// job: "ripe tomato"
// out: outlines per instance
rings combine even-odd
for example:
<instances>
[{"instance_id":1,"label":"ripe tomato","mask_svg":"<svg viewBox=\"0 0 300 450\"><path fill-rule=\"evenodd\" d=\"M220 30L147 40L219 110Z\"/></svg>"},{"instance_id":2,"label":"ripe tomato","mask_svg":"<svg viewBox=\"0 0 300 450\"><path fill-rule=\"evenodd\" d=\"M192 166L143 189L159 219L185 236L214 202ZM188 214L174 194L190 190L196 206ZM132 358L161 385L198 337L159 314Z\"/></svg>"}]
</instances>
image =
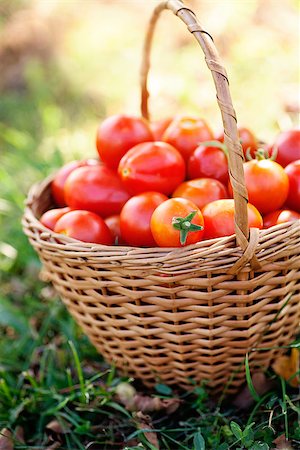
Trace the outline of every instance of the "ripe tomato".
<instances>
[{"instance_id":1,"label":"ripe tomato","mask_svg":"<svg viewBox=\"0 0 300 450\"><path fill-rule=\"evenodd\" d=\"M188 159L201 142L207 141L213 139L213 134L206 122L202 119L194 117L185 116L181 117L175 118L170 124L163 135L162 140L174 146L182 155L186 162Z\"/></svg>"},{"instance_id":2,"label":"ripe tomato","mask_svg":"<svg viewBox=\"0 0 300 450\"><path fill-rule=\"evenodd\" d=\"M65 184L64 192L67 203L72 209L82 209L94 212L103 217L106 217L114 214L118 214L123 206L129 198L129 195L116 173L104 165L88 166L79 168L73 171L69 176Z\"/></svg>"},{"instance_id":3,"label":"ripe tomato","mask_svg":"<svg viewBox=\"0 0 300 450\"><path fill-rule=\"evenodd\" d=\"M72 210L68 207L63 207L65 208L57 208L46 211L39 219L42 224L46 227L52 230L54 230L57 221L66 213Z\"/></svg>"},{"instance_id":4,"label":"ripe tomato","mask_svg":"<svg viewBox=\"0 0 300 450\"><path fill-rule=\"evenodd\" d=\"M287 165L284 170L287 175L289 179L289 191L288 196L286 201L286 205L296 211L300 212L300 159Z\"/></svg>"},{"instance_id":5,"label":"ripe tomato","mask_svg":"<svg viewBox=\"0 0 300 450\"><path fill-rule=\"evenodd\" d=\"M255 152L258 148L258 141L256 137L252 131L249 128L243 127L238 126L238 131L239 137L244 154L245 158L247 158L246 154L249 147L250 153L253 159L255 156ZM224 142L224 133L223 131L215 138L221 142Z\"/></svg>"},{"instance_id":6,"label":"ripe tomato","mask_svg":"<svg viewBox=\"0 0 300 450\"><path fill-rule=\"evenodd\" d=\"M118 170L120 176L123 181L124 185L132 194L136 194L148 191L153 191L160 192L166 195L171 194L177 185L181 183L185 177L185 164L183 158L177 150L169 144L162 142L149 142L136 145L123 156L120 162Z\"/></svg>"},{"instance_id":7,"label":"ripe tomato","mask_svg":"<svg viewBox=\"0 0 300 450\"><path fill-rule=\"evenodd\" d=\"M110 230L112 234L114 239L114 243L117 245L126 245L126 243L123 238L122 240L120 228L120 215L113 215L108 217L104 220L106 224Z\"/></svg>"},{"instance_id":8,"label":"ripe tomato","mask_svg":"<svg viewBox=\"0 0 300 450\"><path fill-rule=\"evenodd\" d=\"M173 118L164 118L166 119L161 119L150 123L150 127L155 141L161 141L162 139L162 137L165 131L170 124L172 122Z\"/></svg>"},{"instance_id":9,"label":"ripe tomato","mask_svg":"<svg viewBox=\"0 0 300 450\"><path fill-rule=\"evenodd\" d=\"M273 151L277 152L276 160L281 166L285 167L290 163L296 160L300 159L300 129L293 129L286 131L282 132L277 136L273 145Z\"/></svg>"},{"instance_id":10,"label":"ripe tomato","mask_svg":"<svg viewBox=\"0 0 300 450\"><path fill-rule=\"evenodd\" d=\"M96 139L96 145L100 158L106 165L112 169L117 170L119 162L123 156L129 149L142 142L153 141L153 135L151 131L150 126L146 120L140 117L136 117L125 115L115 115L105 119L98 128Z\"/></svg>"},{"instance_id":11,"label":"ripe tomato","mask_svg":"<svg viewBox=\"0 0 300 450\"><path fill-rule=\"evenodd\" d=\"M189 158L187 167L189 179L200 178L214 178L222 183L227 184L229 178L228 169L228 164L227 157L224 151L219 148L201 145L197 147Z\"/></svg>"},{"instance_id":12,"label":"ripe tomato","mask_svg":"<svg viewBox=\"0 0 300 450\"><path fill-rule=\"evenodd\" d=\"M223 200L217 200L206 205L202 210L204 222L205 239L211 239L231 235L235 233L234 224L234 199L225 199ZM249 227L262 228L263 224L263 220L258 210L253 205L248 203L247 207L248 211L248 221Z\"/></svg>"},{"instance_id":13,"label":"ripe tomato","mask_svg":"<svg viewBox=\"0 0 300 450\"><path fill-rule=\"evenodd\" d=\"M177 187L173 193L171 197L181 197L190 200L197 205L198 208L201 209L207 204L211 202L216 200L228 198L228 193L226 187L221 183L217 180L210 178L199 178L184 182Z\"/></svg>"},{"instance_id":14,"label":"ripe tomato","mask_svg":"<svg viewBox=\"0 0 300 450\"><path fill-rule=\"evenodd\" d=\"M284 209L280 210L274 211L264 216L263 221L264 228L268 228L275 225L287 222L300 220L300 215L298 212L286 209Z\"/></svg>"},{"instance_id":15,"label":"ripe tomato","mask_svg":"<svg viewBox=\"0 0 300 450\"><path fill-rule=\"evenodd\" d=\"M255 206L263 215L281 208L288 196L289 184L288 177L283 168L277 163L269 159L259 160L255 159L244 163L245 184L248 191L249 202ZM232 194L232 189L229 184L229 193Z\"/></svg>"},{"instance_id":16,"label":"ripe tomato","mask_svg":"<svg viewBox=\"0 0 300 450\"><path fill-rule=\"evenodd\" d=\"M150 219L155 209L163 202L167 200L167 196L158 192L152 192L145 192L130 198L123 207L120 216L120 222L121 236L129 245L136 246L147 247L156 246L150 227Z\"/></svg>"},{"instance_id":17,"label":"ripe tomato","mask_svg":"<svg viewBox=\"0 0 300 450\"><path fill-rule=\"evenodd\" d=\"M165 201L156 208L151 217L150 226L154 239L158 246L163 247L179 247L195 243L202 240L204 234L203 227L203 218L201 212L196 205L192 202L183 198L173 198Z\"/></svg>"},{"instance_id":18,"label":"ripe tomato","mask_svg":"<svg viewBox=\"0 0 300 450\"><path fill-rule=\"evenodd\" d=\"M72 171L80 167L88 165L98 165L100 160L92 159L88 159L80 161L75 160L68 163L61 167L55 176L51 184L51 190L53 198L56 204L61 207L66 206L66 202L64 196L64 185L66 180Z\"/></svg>"},{"instance_id":19,"label":"ripe tomato","mask_svg":"<svg viewBox=\"0 0 300 450\"><path fill-rule=\"evenodd\" d=\"M113 245L113 237L109 229L101 217L91 212L82 210L73 210L63 215L57 222L54 229L55 232L64 234L75 239L82 240L80 241L109 245Z\"/></svg>"}]
</instances>

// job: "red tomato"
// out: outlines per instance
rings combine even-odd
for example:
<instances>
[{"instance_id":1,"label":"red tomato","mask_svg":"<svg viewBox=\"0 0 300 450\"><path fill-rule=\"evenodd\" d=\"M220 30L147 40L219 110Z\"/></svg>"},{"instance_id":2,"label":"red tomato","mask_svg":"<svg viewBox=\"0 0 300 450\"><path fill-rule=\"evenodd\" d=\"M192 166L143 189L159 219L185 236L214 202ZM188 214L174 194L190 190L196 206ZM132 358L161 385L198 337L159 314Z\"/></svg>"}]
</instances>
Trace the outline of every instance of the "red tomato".
<instances>
[{"instance_id":1,"label":"red tomato","mask_svg":"<svg viewBox=\"0 0 300 450\"><path fill-rule=\"evenodd\" d=\"M98 165L99 161L95 159L88 159L80 161L75 160L68 163L61 167L55 176L51 184L51 189L52 195L56 204L61 207L66 206L66 202L64 196L64 185L68 177L72 171L80 167L88 165Z\"/></svg>"},{"instance_id":2,"label":"red tomato","mask_svg":"<svg viewBox=\"0 0 300 450\"><path fill-rule=\"evenodd\" d=\"M189 179L200 178L212 178L216 179L222 183L227 184L229 178L228 169L228 164L227 157L224 152L224 151L219 148L213 147L208 147L201 145L197 147L190 157L188 161L188 167L187 165Z\"/></svg>"},{"instance_id":3,"label":"red tomato","mask_svg":"<svg viewBox=\"0 0 300 450\"><path fill-rule=\"evenodd\" d=\"M253 159L255 156L255 152L258 148L258 142L256 137L253 132L249 129L245 127L238 127L238 131L239 137L244 154L245 158L247 158L246 154L249 147L250 149L250 153ZM224 142L224 133L223 131L215 138L221 142Z\"/></svg>"},{"instance_id":4,"label":"red tomato","mask_svg":"<svg viewBox=\"0 0 300 450\"><path fill-rule=\"evenodd\" d=\"M170 124L172 122L173 118L164 118L166 119L161 119L150 123L150 127L155 141L161 141L162 139L162 137L165 131Z\"/></svg>"},{"instance_id":5,"label":"red tomato","mask_svg":"<svg viewBox=\"0 0 300 450\"><path fill-rule=\"evenodd\" d=\"M289 191L288 196L286 201L286 205L296 211L300 212L300 159L287 165L284 169L289 179Z\"/></svg>"},{"instance_id":6,"label":"red tomato","mask_svg":"<svg viewBox=\"0 0 300 450\"><path fill-rule=\"evenodd\" d=\"M201 142L207 141L213 139L213 134L206 122L202 119L194 117L185 116L183 117L175 118L170 124L163 135L162 140L174 146L182 155L186 162L188 159Z\"/></svg>"},{"instance_id":7,"label":"red tomato","mask_svg":"<svg viewBox=\"0 0 300 450\"><path fill-rule=\"evenodd\" d=\"M101 217L91 212L82 210L73 210L63 215L57 222L54 229L55 232L64 234L75 239L82 240L80 241L109 245L113 245L113 238L109 229Z\"/></svg>"},{"instance_id":8,"label":"red tomato","mask_svg":"<svg viewBox=\"0 0 300 450\"><path fill-rule=\"evenodd\" d=\"M210 239L232 235L235 233L234 224L234 199L224 199L215 201L208 204L202 209L203 219L204 217L205 234L204 239ZM263 224L263 220L258 210L253 205L248 203L247 207L248 211L248 221L249 227L262 228Z\"/></svg>"},{"instance_id":9,"label":"red tomato","mask_svg":"<svg viewBox=\"0 0 300 450\"><path fill-rule=\"evenodd\" d=\"M226 187L221 183L217 180L210 178L197 178L199 179L190 180L183 183L178 186L173 193L171 197L181 197L190 200L197 205L198 208L201 209L207 204L211 202L216 200L228 198L228 193Z\"/></svg>"},{"instance_id":10,"label":"red tomato","mask_svg":"<svg viewBox=\"0 0 300 450\"><path fill-rule=\"evenodd\" d=\"M97 149L101 160L110 168L116 170L120 161L123 156L129 149L142 142L153 141L153 135L151 131L150 126L146 120L140 117L136 117L125 115L114 115L104 120L100 125L97 132L96 141Z\"/></svg>"},{"instance_id":11,"label":"red tomato","mask_svg":"<svg viewBox=\"0 0 300 450\"><path fill-rule=\"evenodd\" d=\"M288 164L292 162L300 159L300 129L295 129L282 132L277 136L273 145L273 151L277 152L276 160L280 165L284 167L288 165Z\"/></svg>"},{"instance_id":12,"label":"red tomato","mask_svg":"<svg viewBox=\"0 0 300 450\"><path fill-rule=\"evenodd\" d=\"M63 207L65 208L57 208L46 211L40 218L40 222L46 227L52 230L54 230L57 221L66 213L72 210L68 207Z\"/></svg>"},{"instance_id":13,"label":"red tomato","mask_svg":"<svg viewBox=\"0 0 300 450\"><path fill-rule=\"evenodd\" d=\"M183 158L177 150L169 144L162 142L149 142L140 144L134 147L126 153L120 162L118 171L120 176L123 181L124 185L132 194L136 194L149 191L153 191L160 192L166 195L171 194L177 185L181 183L185 177L185 164Z\"/></svg>"},{"instance_id":14,"label":"red tomato","mask_svg":"<svg viewBox=\"0 0 300 450\"><path fill-rule=\"evenodd\" d=\"M274 211L264 216L263 220L264 228L268 228L275 225L287 222L300 220L300 215L298 212L290 210L284 209L285 210L280 210Z\"/></svg>"},{"instance_id":15,"label":"red tomato","mask_svg":"<svg viewBox=\"0 0 300 450\"><path fill-rule=\"evenodd\" d=\"M110 230L113 236L115 244L118 245L126 245L126 243L123 238L122 240L120 228L120 215L113 215L108 217L104 220L106 224Z\"/></svg>"},{"instance_id":16,"label":"red tomato","mask_svg":"<svg viewBox=\"0 0 300 450\"><path fill-rule=\"evenodd\" d=\"M248 193L249 202L255 206L263 215L281 208L288 196L289 184L288 177L281 166L277 163L269 159L259 160L255 159L244 163L245 182ZM232 193L232 189L230 185L228 185L230 194Z\"/></svg>"},{"instance_id":17,"label":"red tomato","mask_svg":"<svg viewBox=\"0 0 300 450\"><path fill-rule=\"evenodd\" d=\"M89 166L78 168L71 173L66 181L64 190L67 203L72 209L82 209L94 212L103 217L106 217L114 214L118 214L123 206L129 198L129 195L115 172L103 165L97 166Z\"/></svg>"},{"instance_id":18,"label":"red tomato","mask_svg":"<svg viewBox=\"0 0 300 450\"><path fill-rule=\"evenodd\" d=\"M150 227L150 220L153 213L157 206L168 199L165 195L158 192L145 192L129 199L122 209L120 216L120 222L121 236L129 245L136 246L147 247L156 246Z\"/></svg>"},{"instance_id":19,"label":"red tomato","mask_svg":"<svg viewBox=\"0 0 300 450\"><path fill-rule=\"evenodd\" d=\"M179 247L195 243L202 240L204 234L203 227L203 218L201 212L196 205L192 202L183 198L173 198L165 201L156 208L152 215L150 223L152 234L158 246L163 247Z\"/></svg>"}]
</instances>

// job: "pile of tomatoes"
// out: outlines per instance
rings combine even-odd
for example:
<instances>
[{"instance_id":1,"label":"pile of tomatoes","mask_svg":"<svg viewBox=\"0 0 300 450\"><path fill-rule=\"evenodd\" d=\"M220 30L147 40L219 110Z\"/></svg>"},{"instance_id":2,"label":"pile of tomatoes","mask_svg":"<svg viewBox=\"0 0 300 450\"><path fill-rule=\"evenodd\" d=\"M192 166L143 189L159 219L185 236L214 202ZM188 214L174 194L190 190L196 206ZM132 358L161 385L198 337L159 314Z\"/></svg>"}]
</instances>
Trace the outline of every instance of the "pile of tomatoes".
<instances>
[{"instance_id":1,"label":"pile of tomatoes","mask_svg":"<svg viewBox=\"0 0 300 450\"><path fill-rule=\"evenodd\" d=\"M43 214L39 221L47 228L85 242L113 245L124 245L146 247L179 247L200 241L234 234L234 205L228 173L228 154L223 135L215 136L206 122L202 119L188 116L166 119L150 123L143 118L124 115L115 115L104 120L98 127L96 143L99 158L69 162L58 171L51 184L53 200L56 206ZM279 134L272 145L260 149L257 139L248 128L239 128L240 141L247 160L244 164L245 181L249 196L248 211L249 227L265 228L281 223L300 219L300 129L289 130Z\"/></svg>"}]
</instances>

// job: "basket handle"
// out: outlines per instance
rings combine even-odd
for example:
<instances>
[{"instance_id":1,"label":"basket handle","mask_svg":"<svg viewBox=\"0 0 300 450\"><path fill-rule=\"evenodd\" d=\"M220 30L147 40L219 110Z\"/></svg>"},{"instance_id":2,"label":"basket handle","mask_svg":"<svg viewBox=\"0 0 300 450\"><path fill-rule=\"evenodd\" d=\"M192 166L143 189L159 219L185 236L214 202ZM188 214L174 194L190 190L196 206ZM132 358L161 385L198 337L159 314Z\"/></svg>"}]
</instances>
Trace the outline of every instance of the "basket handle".
<instances>
[{"instance_id":1,"label":"basket handle","mask_svg":"<svg viewBox=\"0 0 300 450\"><path fill-rule=\"evenodd\" d=\"M155 26L160 15L163 10L170 10L186 24L188 29L194 36L200 45L205 56L206 63L212 74L217 94L217 101L221 112L224 130L224 139L229 151L229 170L230 180L232 185L235 208L235 229L237 242L244 251L248 248L249 252L249 233L247 207L248 199L248 194L245 186L243 165L244 157L241 145L239 141L236 116L232 103L227 74L221 63L217 50L209 33L204 30L197 20L196 16L193 11L184 5L181 0L166 0L157 5L150 20L144 43L141 70L141 112L143 117L149 120L148 100L149 94L147 87L147 83L150 66L150 54ZM257 260L253 251L249 259L252 266L257 266Z\"/></svg>"}]
</instances>

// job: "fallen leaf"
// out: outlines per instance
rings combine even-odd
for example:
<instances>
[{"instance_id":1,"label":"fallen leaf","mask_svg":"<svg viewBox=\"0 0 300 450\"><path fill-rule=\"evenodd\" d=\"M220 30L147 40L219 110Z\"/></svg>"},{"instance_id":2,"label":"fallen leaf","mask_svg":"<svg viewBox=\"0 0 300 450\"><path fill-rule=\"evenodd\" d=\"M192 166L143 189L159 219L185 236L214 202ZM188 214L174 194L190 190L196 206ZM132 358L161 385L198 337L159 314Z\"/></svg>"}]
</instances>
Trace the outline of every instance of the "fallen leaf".
<instances>
[{"instance_id":1,"label":"fallen leaf","mask_svg":"<svg viewBox=\"0 0 300 450\"><path fill-rule=\"evenodd\" d=\"M150 416L146 415L145 415L140 411L135 414L135 418L136 424L138 429L142 430L143 429L153 430L153 428L152 421ZM159 444L157 434L155 431L144 431L143 433L146 438L150 444L152 444L155 448L159 450Z\"/></svg>"},{"instance_id":2,"label":"fallen leaf","mask_svg":"<svg viewBox=\"0 0 300 450\"><path fill-rule=\"evenodd\" d=\"M60 422L59 422L56 420L52 420L45 427L48 434L60 435L68 433L70 430L71 429L69 424L65 421L60 420Z\"/></svg>"},{"instance_id":3,"label":"fallen leaf","mask_svg":"<svg viewBox=\"0 0 300 450\"><path fill-rule=\"evenodd\" d=\"M286 440L286 438L284 434L276 438L273 442L276 446L277 447L273 447L272 450L293 450L293 447L292 447L290 442Z\"/></svg>"},{"instance_id":4,"label":"fallen leaf","mask_svg":"<svg viewBox=\"0 0 300 450\"><path fill-rule=\"evenodd\" d=\"M123 382L119 384L116 390L119 400L129 411L138 411L146 413L155 411L164 410L169 414L171 414L176 411L180 404L181 400L177 398L162 399L158 397L153 397L142 395L136 392L134 387L128 383Z\"/></svg>"},{"instance_id":5,"label":"fallen leaf","mask_svg":"<svg viewBox=\"0 0 300 450\"><path fill-rule=\"evenodd\" d=\"M260 396L271 390L276 384L275 381L271 380L266 377L264 373L260 372L253 373L252 380L253 386L258 395ZM234 406L240 409L248 409L255 401L249 389L247 384L237 395L232 402Z\"/></svg>"},{"instance_id":6,"label":"fallen leaf","mask_svg":"<svg viewBox=\"0 0 300 450\"><path fill-rule=\"evenodd\" d=\"M0 450L14 450L12 434L11 431L6 428L5 428L0 431Z\"/></svg>"},{"instance_id":7,"label":"fallen leaf","mask_svg":"<svg viewBox=\"0 0 300 450\"><path fill-rule=\"evenodd\" d=\"M285 355L277 358L272 367L275 373L280 376L284 378L291 386L296 388L300 386L300 379L298 375L296 375L299 370L300 366L300 362L299 358L300 352L297 348L292 348L289 356Z\"/></svg>"},{"instance_id":8,"label":"fallen leaf","mask_svg":"<svg viewBox=\"0 0 300 450\"><path fill-rule=\"evenodd\" d=\"M54 442L49 446L44 450L55 450L59 448L61 448L61 446L62 444L56 441L57 442Z\"/></svg>"}]
</instances>

